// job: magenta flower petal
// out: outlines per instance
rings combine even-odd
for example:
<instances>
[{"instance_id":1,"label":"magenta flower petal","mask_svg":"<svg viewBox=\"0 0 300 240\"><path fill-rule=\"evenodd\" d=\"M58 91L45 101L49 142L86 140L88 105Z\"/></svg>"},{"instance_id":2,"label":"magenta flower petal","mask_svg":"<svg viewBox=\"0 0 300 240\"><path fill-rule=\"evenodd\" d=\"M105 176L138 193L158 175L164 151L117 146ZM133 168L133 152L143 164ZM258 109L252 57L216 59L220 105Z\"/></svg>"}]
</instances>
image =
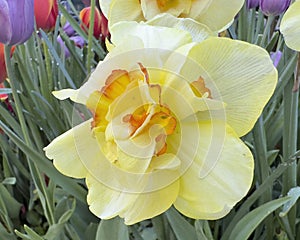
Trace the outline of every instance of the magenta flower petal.
<instances>
[{"instance_id":1,"label":"magenta flower petal","mask_svg":"<svg viewBox=\"0 0 300 240\"><path fill-rule=\"evenodd\" d=\"M20 44L26 41L31 35L34 29L34 21L33 0L0 0L0 20L1 28L0 37L0 42L11 45Z\"/></svg>"}]
</instances>

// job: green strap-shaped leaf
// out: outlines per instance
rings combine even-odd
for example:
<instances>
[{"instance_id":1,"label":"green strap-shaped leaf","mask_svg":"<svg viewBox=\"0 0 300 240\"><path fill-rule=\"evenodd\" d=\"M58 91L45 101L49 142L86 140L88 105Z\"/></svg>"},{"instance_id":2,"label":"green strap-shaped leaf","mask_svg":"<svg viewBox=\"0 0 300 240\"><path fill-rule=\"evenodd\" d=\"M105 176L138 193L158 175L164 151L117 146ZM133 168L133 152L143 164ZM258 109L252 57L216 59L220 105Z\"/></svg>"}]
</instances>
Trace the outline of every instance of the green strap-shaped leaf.
<instances>
[{"instance_id":1,"label":"green strap-shaped leaf","mask_svg":"<svg viewBox=\"0 0 300 240\"><path fill-rule=\"evenodd\" d=\"M195 229L190 223L185 220L185 218L180 215L174 208L170 208L166 213L166 215L171 226L178 240L197 240L197 237Z\"/></svg>"},{"instance_id":2,"label":"green strap-shaped leaf","mask_svg":"<svg viewBox=\"0 0 300 240\"><path fill-rule=\"evenodd\" d=\"M283 198L277 199L266 203L257 208L250 212L241 219L237 224L231 233L229 239L231 240L235 240L248 239L248 238L255 229L268 215L281 206L286 203L292 198L288 197L285 197Z\"/></svg>"},{"instance_id":3,"label":"green strap-shaped leaf","mask_svg":"<svg viewBox=\"0 0 300 240\"><path fill-rule=\"evenodd\" d=\"M123 220L117 217L116 218L109 220L101 220L97 231L96 240L110 239L119 240L129 240L129 238L128 227L124 224Z\"/></svg>"}]
</instances>

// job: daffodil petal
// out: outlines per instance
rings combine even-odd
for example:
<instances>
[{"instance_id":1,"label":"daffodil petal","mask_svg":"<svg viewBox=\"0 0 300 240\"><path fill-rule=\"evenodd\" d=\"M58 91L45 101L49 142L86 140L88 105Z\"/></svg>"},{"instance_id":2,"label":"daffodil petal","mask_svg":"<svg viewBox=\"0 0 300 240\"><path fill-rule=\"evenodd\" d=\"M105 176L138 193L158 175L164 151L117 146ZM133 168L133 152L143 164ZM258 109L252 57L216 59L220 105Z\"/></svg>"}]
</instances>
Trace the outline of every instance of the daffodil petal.
<instances>
[{"instance_id":1,"label":"daffodil petal","mask_svg":"<svg viewBox=\"0 0 300 240\"><path fill-rule=\"evenodd\" d=\"M197 219L217 219L222 217L228 213L236 203L242 199L247 193L251 186L253 177L254 163L252 155L250 151L242 141L236 135L232 129L227 126L224 141L217 150L219 153L219 157L208 175L202 175L203 165L203 161L214 161L217 159L210 159L209 155L205 154L205 147L216 148L215 137L211 135L213 126L209 123L200 123L199 127L202 134L199 151L194 161L190 167L181 178L180 183L180 191L177 199L174 205L181 213L189 217ZM204 139L211 139L212 141L207 143ZM207 160L203 160L207 157Z\"/></svg>"},{"instance_id":2,"label":"daffodil petal","mask_svg":"<svg viewBox=\"0 0 300 240\"><path fill-rule=\"evenodd\" d=\"M191 0L179 0L167 1L147 0L141 0L141 7L143 12L144 18L148 20L163 12L166 12L173 15L177 17L181 14L188 13L191 7ZM159 6L159 2L166 2L162 5L166 5L164 6Z\"/></svg>"},{"instance_id":3,"label":"daffodil petal","mask_svg":"<svg viewBox=\"0 0 300 240\"><path fill-rule=\"evenodd\" d=\"M202 76L205 82L206 86L210 89L213 99L223 101L226 105L226 114L228 123L236 132L239 136L243 136L252 129L257 119L260 115L264 107L272 95L277 83L277 71L272 62L267 52L262 48L243 42L222 38L210 38L193 47L190 51L188 57L198 63L202 67L197 69L187 60L187 64L182 68L181 72L185 78L194 81L197 76Z\"/></svg>"},{"instance_id":4,"label":"daffodil petal","mask_svg":"<svg viewBox=\"0 0 300 240\"><path fill-rule=\"evenodd\" d=\"M297 51L300 51L300 14L299 16L300 8L300 1L296 1L290 6L284 15L281 21L280 28L280 30L284 37L286 43L288 47Z\"/></svg>"},{"instance_id":5,"label":"daffodil petal","mask_svg":"<svg viewBox=\"0 0 300 240\"><path fill-rule=\"evenodd\" d=\"M213 0L202 0L200 1L196 0L192 0L192 3L189 14L185 17L189 17L195 19L199 18L203 12L205 12L208 8Z\"/></svg>"},{"instance_id":6,"label":"daffodil petal","mask_svg":"<svg viewBox=\"0 0 300 240\"><path fill-rule=\"evenodd\" d=\"M131 20L140 21L144 20L144 18L142 13L141 6L139 0L126 0L128 1L120 0L112 0L110 3L109 7L110 7L108 14L109 24L110 27L114 25L116 23L120 21L124 21ZM104 2L103 5L105 6Z\"/></svg>"},{"instance_id":7,"label":"daffodil petal","mask_svg":"<svg viewBox=\"0 0 300 240\"><path fill-rule=\"evenodd\" d=\"M152 192L139 194L137 198L127 210L120 215L120 216L125 218L125 224L130 225L141 221L147 219L154 217L164 212L169 209L176 199L179 189L179 181L177 180L164 188Z\"/></svg>"},{"instance_id":8,"label":"daffodil petal","mask_svg":"<svg viewBox=\"0 0 300 240\"><path fill-rule=\"evenodd\" d=\"M88 174L86 178L86 183L89 190L87 197L87 201L89 205L90 210L98 217L104 219L109 219L119 215L128 208L137 197L137 194L131 194L125 191L116 190L105 185L92 176Z\"/></svg>"},{"instance_id":9,"label":"daffodil petal","mask_svg":"<svg viewBox=\"0 0 300 240\"><path fill-rule=\"evenodd\" d=\"M178 29L161 26L154 26L148 25L144 23L138 23L133 21L120 22L111 27L111 42L117 46L124 41L124 37L129 35L138 37L138 38L142 39L145 48L152 48L173 50L183 45L192 41L191 35L188 32ZM172 39L172 41L169 40Z\"/></svg>"},{"instance_id":10,"label":"daffodil petal","mask_svg":"<svg viewBox=\"0 0 300 240\"><path fill-rule=\"evenodd\" d=\"M112 1L113 0L99 0L101 10L105 17L108 18L108 16L110 5Z\"/></svg>"},{"instance_id":11,"label":"daffodil petal","mask_svg":"<svg viewBox=\"0 0 300 240\"><path fill-rule=\"evenodd\" d=\"M206 25L213 31L218 31L222 29L232 21L234 17L239 11L242 7L244 3L244 0L231 0L229 5L227 0L212 0L209 6L196 20Z\"/></svg>"},{"instance_id":12,"label":"daffodil petal","mask_svg":"<svg viewBox=\"0 0 300 240\"><path fill-rule=\"evenodd\" d=\"M170 14L166 13L162 14L161 14L146 22L147 24L155 26L160 26L174 28L186 31L190 33L194 42L200 42L211 36L217 36L217 34L216 33L211 31L207 26L196 21L190 18L177 18Z\"/></svg>"},{"instance_id":13,"label":"daffodil petal","mask_svg":"<svg viewBox=\"0 0 300 240\"><path fill-rule=\"evenodd\" d=\"M86 157L90 156L94 154L95 139L91 136L91 119L73 128L61 135L56 138L46 147L44 149L46 155L49 159L53 159L53 164L59 171L68 176L76 178L83 178L87 175L87 170L81 160L81 153L87 154ZM77 136L83 137L84 141L78 141Z\"/></svg>"},{"instance_id":14,"label":"daffodil petal","mask_svg":"<svg viewBox=\"0 0 300 240\"><path fill-rule=\"evenodd\" d=\"M139 193L135 194L124 191L115 190L103 184L96 179L89 175L87 177L87 185L89 189L87 200L91 211L100 218L105 219L109 219L119 215L125 219L125 224L130 225L143 220L151 218L167 210L172 205L176 198L178 193L179 185L178 180L172 183L165 187L165 188L147 193Z\"/></svg>"},{"instance_id":15,"label":"daffodil petal","mask_svg":"<svg viewBox=\"0 0 300 240\"><path fill-rule=\"evenodd\" d=\"M78 92L77 90L73 89L63 89L61 90L53 91L52 93L56 98L60 100L64 100L70 98L71 100L76 101L77 96Z\"/></svg>"}]
</instances>

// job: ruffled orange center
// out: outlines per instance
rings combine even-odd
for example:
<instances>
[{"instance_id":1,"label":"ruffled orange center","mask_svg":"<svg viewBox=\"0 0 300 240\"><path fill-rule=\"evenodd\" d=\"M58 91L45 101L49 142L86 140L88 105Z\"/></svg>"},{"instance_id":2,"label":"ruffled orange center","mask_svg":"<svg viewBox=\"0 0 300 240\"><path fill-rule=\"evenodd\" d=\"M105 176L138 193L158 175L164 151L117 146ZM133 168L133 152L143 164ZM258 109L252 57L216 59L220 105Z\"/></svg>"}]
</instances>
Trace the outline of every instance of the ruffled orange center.
<instances>
[{"instance_id":1,"label":"ruffled orange center","mask_svg":"<svg viewBox=\"0 0 300 240\"><path fill-rule=\"evenodd\" d=\"M158 135L155 139L157 146L155 155L160 155L166 152L167 148L166 140L167 136L172 134L176 127L177 121L172 115L170 109L165 106L159 105L155 106L155 113L151 115L149 121L145 124L146 120L150 114L151 105L147 104L142 106L137 109L131 114L127 115L123 118L123 122L130 123L130 137L137 133L137 131L143 127L142 131L150 131L151 127L155 125L161 130L161 134Z\"/></svg>"},{"instance_id":2,"label":"ruffled orange center","mask_svg":"<svg viewBox=\"0 0 300 240\"><path fill-rule=\"evenodd\" d=\"M206 87L204 80L202 77L201 78L200 76L198 80L191 83L190 85L195 95L199 97L205 97L212 98L212 97L210 89Z\"/></svg>"},{"instance_id":3,"label":"ruffled orange center","mask_svg":"<svg viewBox=\"0 0 300 240\"><path fill-rule=\"evenodd\" d=\"M92 126L94 133L101 132L105 132L110 120L107 116L108 114L112 119L116 116L110 116L110 110L111 106L120 96L125 97L122 101L126 101L126 91L130 92L131 89L136 88L145 91L145 96L151 95L152 102L147 103L143 103L136 109L132 112L123 116L121 121L126 124L121 126L128 128L128 139L133 138L139 134L147 133L155 129L156 133L155 138L156 146L154 155L160 155L166 152L167 148L166 140L168 135L172 134L176 127L176 118L172 116L170 109L168 107L161 103L161 87L157 84L150 84L149 75L147 69L140 64L140 70L130 71L130 72L123 70L114 70L107 79L104 86L101 90L93 92L90 96L87 102L87 106L93 114L93 119ZM129 109L132 106L128 106ZM148 90L144 88L145 86Z\"/></svg>"}]
</instances>

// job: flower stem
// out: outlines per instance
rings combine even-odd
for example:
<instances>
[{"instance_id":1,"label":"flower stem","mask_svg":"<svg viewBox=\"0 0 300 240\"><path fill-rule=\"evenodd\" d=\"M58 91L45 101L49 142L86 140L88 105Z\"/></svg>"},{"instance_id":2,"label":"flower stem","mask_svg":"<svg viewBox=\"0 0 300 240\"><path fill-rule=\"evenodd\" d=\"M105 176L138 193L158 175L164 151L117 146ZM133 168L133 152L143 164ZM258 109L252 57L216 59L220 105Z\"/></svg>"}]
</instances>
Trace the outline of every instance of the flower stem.
<instances>
[{"instance_id":1,"label":"flower stem","mask_svg":"<svg viewBox=\"0 0 300 240\"><path fill-rule=\"evenodd\" d=\"M284 121L283 144L283 156L285 161L289 161L292 155L296 152L297 148L297 137L298 119L299 91L298 84L300 76L300 56L298 52L298 64L296 70L294 82L293 81L289 81L284 90ZM285 195L292 188L297 186L297 164L296 159L290 163L288 168L283 178L283 194ZM296 205L289 211L288 217L290 225L292 229L293 234L295 235L296 216Z\"/></svg>"},{"instance_id":2,"label":"flower stem","mask_svg":"<svg viewBox=\"0 0 300 240\"><path fill-rule=\"evenodd\" d=\"M7 46L6 44L5 49L5 59L8 76L10 80L9 82L11 87L12 93L15 103L18 119L19 119L23 135L24 139L26 143L30 143L31 142L30 139L28 129L26 125L25 119L23 114L20 100L17 92L17 88L15 82L15 77L14 72L12 68L10 58L11 46Z\"/></svg>"},{"instance_id":3,"label":"flower stem","mask_svg":"<svg viewBox=\"0 0 300 240\"><path fill-rule=\"evenodd\" d=\"M271 28L275 18L272 14L271 16L268 17L267 20L264 30L262 37L262 38L259 45L263 47L265 47L267 44L270 37L270 32L274 32L270 30L272 29Z\"/></svg>"},{"instance_id":4,"label":"flower stem","mask_svg":"<svg viewBox=\"0 0 300 240\"><path fill-rule=\"evenodd\" d=\"M33 144L31 140L30 136L24 115L23 116L22 106L18 93L16 83L16 79L11 63L10 58L11 46L7 45L5 45L5 57L6 67L9 79L10 79L10 84L12 92L13 98L14 99L18 118L20 123L23 136L23 140L24 139L26 144L32 148L33 148ZM36 186L40 186L43 190L46 202L48 207L49 219L48 220L50 224L54 224L55 220L54 219L54 214L53 216L54 209L51 209L52 205L50 202L49 198L47 195L46 187L43 178L40 173L39 170L35 164L30 161L28 156L27 155L27 160L30 171Z\"/></svg>"},{"instance_id":5,"label":"flower stem","mask_svg":"<svg viewBox=\"0 0 300 240\"><path fill-rule=\"evenodd\" d=\"M91 0L91 10L90 19L90 23L88 31L88 42L87 59L87 66L86 64L87 70L88 75L91 71L92 52L93 40L94 25L95 13L95 0Z\"/></svg>"}]
</instances>

